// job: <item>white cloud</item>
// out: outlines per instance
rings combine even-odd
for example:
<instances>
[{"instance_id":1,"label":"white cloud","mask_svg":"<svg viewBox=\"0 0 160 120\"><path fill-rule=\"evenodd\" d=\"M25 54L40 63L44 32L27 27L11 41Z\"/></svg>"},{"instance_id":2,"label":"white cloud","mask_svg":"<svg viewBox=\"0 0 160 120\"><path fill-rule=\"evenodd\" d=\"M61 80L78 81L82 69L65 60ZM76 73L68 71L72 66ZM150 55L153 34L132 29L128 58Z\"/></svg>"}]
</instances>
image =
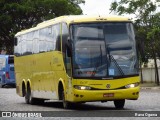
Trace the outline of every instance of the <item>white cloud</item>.
<instances>
[{"instance_id":1,"label":"white cloud","mask_svg":"<svg viewBox=\"0 0 160 120\"><path fill-rule=\"evenodd\" d=\"M95 15L96 14L97 15L98 14L102 15L100 14L109 14L110 12L110 7L111 3L115 0L85 0L85 4L80 4L81 9L83 10L83 14L91 15Z\"/></svg>"},{"instance_id":2,"label":"white cloud","mask_svg":"<svg viewBox=\"0 0 160 120\"><path fill-rule=\"evenodd\" d=\"M105 14L106 15L110 14L111 10L110 12L110 9L109 11L111 3L115 1L119 2L121 0L85 0L85 4L80 4L81 9L83 10L83 14L90 15L101 15ZM134 20L135 19L135 15L132 14L128 15L130 14L125 14L124 16L128 17ZM160 6L159 8L154 12L159 12L160 10ZM115 14L113 13L112 13L111 14Z\"/></svg>"}]
</instances>

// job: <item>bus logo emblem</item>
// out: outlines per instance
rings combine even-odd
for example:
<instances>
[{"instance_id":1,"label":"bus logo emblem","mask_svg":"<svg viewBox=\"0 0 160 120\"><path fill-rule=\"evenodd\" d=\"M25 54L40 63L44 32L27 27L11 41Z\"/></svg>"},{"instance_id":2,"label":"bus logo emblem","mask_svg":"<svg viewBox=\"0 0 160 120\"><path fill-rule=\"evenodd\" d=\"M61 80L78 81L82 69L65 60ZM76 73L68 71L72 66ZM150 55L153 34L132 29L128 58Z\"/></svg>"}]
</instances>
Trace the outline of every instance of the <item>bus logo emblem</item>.
<instances>
[{"instance_id":1,"label":"bus logo emblem","mask_svg":"<svg viewBox=\"0 0 160 120\"><path fill-rule=\"evenodd\" d=\"M107 88L109 89L111 86L110 84L107 84L106 87Z\"/></svg>"}]
</instances>

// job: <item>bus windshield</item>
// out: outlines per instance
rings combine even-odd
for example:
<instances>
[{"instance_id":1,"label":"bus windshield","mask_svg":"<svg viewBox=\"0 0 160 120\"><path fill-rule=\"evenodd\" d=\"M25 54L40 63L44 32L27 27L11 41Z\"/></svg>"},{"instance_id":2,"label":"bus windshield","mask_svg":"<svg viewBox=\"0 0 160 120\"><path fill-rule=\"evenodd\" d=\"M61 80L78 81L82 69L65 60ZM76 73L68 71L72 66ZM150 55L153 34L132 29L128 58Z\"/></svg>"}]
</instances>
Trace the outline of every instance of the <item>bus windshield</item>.
<instances>
[{"instance_id":1,"label":"bus windshield","mask_svg":"<svg viewBox=\"0 0 160 120\"><path fill-rule=\"evenodd\" d=\"M127 22L108 22L104 23L92 23L74 24L71 26L73 46L72 52L73 70L73 77L85 78L94 78L98 77L102 78L111 77L125 77L129 75L138 75L137 54L136 52L135 37L133 28L132 23Z\"/></svg>"}]
</instances>

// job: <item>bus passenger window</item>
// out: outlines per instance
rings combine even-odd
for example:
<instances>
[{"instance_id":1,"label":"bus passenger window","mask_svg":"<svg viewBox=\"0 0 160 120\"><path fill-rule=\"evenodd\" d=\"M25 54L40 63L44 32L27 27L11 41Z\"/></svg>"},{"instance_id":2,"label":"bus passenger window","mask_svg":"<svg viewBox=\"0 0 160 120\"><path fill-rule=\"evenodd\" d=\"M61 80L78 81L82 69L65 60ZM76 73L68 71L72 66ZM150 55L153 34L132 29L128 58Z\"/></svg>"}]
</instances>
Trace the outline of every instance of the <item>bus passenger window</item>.
<instances>
[{"instance_id":1,"label":"bus passenger window","mask_svg":"<svg viewBox=\"0 0 160 120\"><path fill-rule=\"evenodd\" d=\"M54 42L53 43L55 50L61 51L61 43L60 30L60 24L55 24L57 25L53 25L52 30L53 32L54 30L53 35L53 40Z\"/></svg>"}]
</instances>

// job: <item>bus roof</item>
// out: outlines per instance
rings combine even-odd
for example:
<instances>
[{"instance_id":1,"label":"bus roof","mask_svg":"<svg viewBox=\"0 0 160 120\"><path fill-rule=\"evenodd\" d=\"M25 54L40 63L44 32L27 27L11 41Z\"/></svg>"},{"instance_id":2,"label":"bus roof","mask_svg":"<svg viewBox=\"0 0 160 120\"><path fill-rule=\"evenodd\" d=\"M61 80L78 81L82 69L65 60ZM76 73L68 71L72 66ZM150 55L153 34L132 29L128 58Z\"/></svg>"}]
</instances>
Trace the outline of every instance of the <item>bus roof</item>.
<instances>
[{"instance_id":1,"label":"bus roof","mask_svg":"<svg viewBox=\"0 0 160 120\"><path fill-rule=\"evenodd\" d=\"M116 22L120 21L118 22L123 21L130 21L130 19L126 17L122 16L110 16L110 15L108 16L104 15L106 16L102 15L93 15L95 16L91 15L69 15L67 16L62 16L49 20L43 22L38 24L37 26L29 29L23 30L19 32L15 35L16 37L23 34L33 31L55 24L62 22L66 22L67 24L74 23L78 23L93 22L99 22L116 21L114 22L118 21Z\"/></svg>"}]
</instances>

